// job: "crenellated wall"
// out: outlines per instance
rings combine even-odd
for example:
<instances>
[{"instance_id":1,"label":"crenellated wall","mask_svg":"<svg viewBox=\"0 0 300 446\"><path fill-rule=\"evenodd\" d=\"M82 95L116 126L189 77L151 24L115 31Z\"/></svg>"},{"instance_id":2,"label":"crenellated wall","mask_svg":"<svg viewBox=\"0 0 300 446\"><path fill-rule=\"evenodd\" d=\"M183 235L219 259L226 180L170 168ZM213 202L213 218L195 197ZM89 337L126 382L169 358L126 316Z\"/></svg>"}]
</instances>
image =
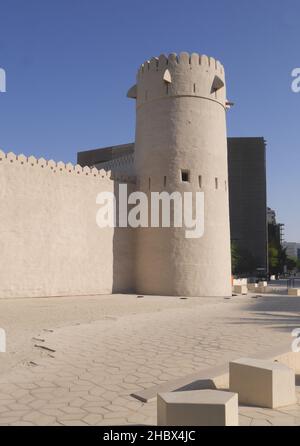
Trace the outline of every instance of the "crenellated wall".
<instances>
[{"instance_id":1,"label":"crenellated wall","mask_svg":"<svg viewBox=\"0 0 300 446\"><path fill-rule=\"evenodd\" d=\"M99 192L108 191L118 193L119 182L128 183L129 193L134 187L134 178L115 174L94 168L85 167L40 159L0 151L0 298L17 297L54 296L103 294L131 291L134 281L132 276L133 242L132 229L122 228L116 229L108 228L100 229L96 224L96 213L100 206L96 204L96 197Z\"/></svg>"},{"instance_id":2,"label":"crenellated wall","mask_svg":"<svg viewBox=\"0 0 300 446\"><path fill-rule=\"evenodd\" d=\"M169 97L178 97L203 98L217 102L224 107L226 107L225 73L223 65L218 61L211 57L194 53L191 54L183 52L178 55L171 53L168 57L161 55L143 63L138 71L136 91L137 108L156 99L165 99Z\"/></svg>"}]
</instances>

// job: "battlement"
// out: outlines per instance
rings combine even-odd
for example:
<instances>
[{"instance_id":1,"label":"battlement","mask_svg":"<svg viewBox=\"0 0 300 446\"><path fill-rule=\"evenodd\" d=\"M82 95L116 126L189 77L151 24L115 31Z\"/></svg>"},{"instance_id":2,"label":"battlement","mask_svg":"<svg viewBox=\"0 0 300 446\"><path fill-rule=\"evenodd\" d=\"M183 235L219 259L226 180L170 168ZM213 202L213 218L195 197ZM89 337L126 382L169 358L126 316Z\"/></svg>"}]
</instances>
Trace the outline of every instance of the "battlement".
<instances>
[{"instance_id":1,"label":"battlement","mask_svg":"<svg viewBox=\"0 0 300 446\"><path fill-rule=\"evenodd\" d=\"M12 152L5 153L4 151L0 150L0 164L5 164L9 165L14 164L27 166L28 167L44 169L55 173L88 177L94 177L98 179L132 183L135 179L129 176L116 174L107 169L98 169L95 167L91 168L87 166L83 167L77 164L75 166L71 163L56 162L53 160L46 160L42 158L37 159L36 157L32 156L27 157L23 154L17 155Z\"/></svg>"},{"instance_id":2,"label":"battlement","mask_svg":"<svg viewBox=\"0 0 300 446\"><path fill-rule=\"evenodd\" d=\"M219 61L212 57L195 53L190 54L186 52L183 52L178 55L172 52L169 56L161 55L143 63L138 71L137 80L137 84L130 89L128 93L128 97L137 99L137 108L154 100L163 98L184 96L193 98L206 99L216 102L226 108L226 97L225 76L224 67Z\"/></svg>"},{"instance_id":3,"label":"battlement","mask_svg":"<svg viewBox=\"0 0 300 446\"><path fill-rule=\"evenodd\" d=\"M172 67L180 65L182 67L187 67L190 69L201 67L208 67L214 70L224 76L224 68L222 64L217 60L212 57L195 53L190 54L186 52L181 52L179 55L172 53L167 56L163 54L158 57L154 57L149 60L145 61L140 67L138 71L138 76L141 76L146 73L150 71L162 71L170 66Z\"/></svg>"}]
</instances>

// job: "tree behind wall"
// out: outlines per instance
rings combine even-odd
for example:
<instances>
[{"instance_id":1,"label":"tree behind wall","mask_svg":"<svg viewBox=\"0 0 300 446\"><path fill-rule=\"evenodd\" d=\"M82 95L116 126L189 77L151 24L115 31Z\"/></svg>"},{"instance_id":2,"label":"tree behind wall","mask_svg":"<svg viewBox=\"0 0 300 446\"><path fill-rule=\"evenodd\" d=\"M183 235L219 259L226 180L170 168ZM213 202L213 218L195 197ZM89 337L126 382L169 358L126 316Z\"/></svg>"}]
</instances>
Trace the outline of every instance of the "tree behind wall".
<instances>
[{"instance_id":1,"label":"tree behind wall","mask_svg":"<svg viewBox=\"0 0 300 446\"><path fill-rule=\"evenodd\" d=\"M271 275L275 275L284 273L284 268L287 263L287 259L286 250L282 247L281 242L280 229L280 225L276 224L268 224L268 245L269 267L269 272Z\"/></svg>"},{"instance_id":2,"label":"tree behind wall","mask_svg":"<svg viewBox=\"0 0 300 446\"><path fill-rule=\"evenodd\" d=\"M290 272L299 272L300 270L300 260L296 257L287 257L286 262L287 270Z\"/></svg>"},{"instance_id":3,"label":"tree behind wall","mask_svg":"<svg viewBox=\"0 0 300 446\"><path fill-rule=\"evenodd\" d=\"M232 270L234 275L239 275L250 276L255 274L257 262L255 258L250 251L244 248L239 246L237 242L232 241L231 246L232 266Z\"/></svg>"}]
</instances>

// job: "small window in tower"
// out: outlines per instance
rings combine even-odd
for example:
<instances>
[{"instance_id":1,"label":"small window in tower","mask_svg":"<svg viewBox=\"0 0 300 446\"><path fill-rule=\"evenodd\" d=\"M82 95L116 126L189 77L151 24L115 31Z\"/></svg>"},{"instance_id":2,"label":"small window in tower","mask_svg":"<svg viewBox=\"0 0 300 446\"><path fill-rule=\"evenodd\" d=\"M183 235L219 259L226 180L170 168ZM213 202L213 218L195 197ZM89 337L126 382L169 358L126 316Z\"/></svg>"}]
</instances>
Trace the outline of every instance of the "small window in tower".
<instances>
[{"instance_id":1,"label":"small window in tower","mask_svg":"<svg viewBox=\"0 0 300 446\"><path fill-rule=\"evenodd\" d=\"M165 177L164 175L164 187L166 187L167 179L166 175Z\"/></svg>"},{"instance_id":2,"label":"small window in tower","mask_svg":"<svg viewBox=\"0 0 300 446\"><path fill-rule=\"evenodd\" d=\"M187 170L182 170L181 173L181 178L182 182L189 182L190 180L190 172Z\"/></svg>"},{"instance_id":3,"label":"small window in tower","mask_svg":"<svg viewBox=\"0 0 300 446\"><path fill-rule=\"evenodd\" d=\"M202 177L200 174L198 178L199 183L199 187L202 188Z\"/></svg>"},{"instance_id":4,"label":"small window in tower","mask_svg":"<svg viewBox=\"0 0 300 446\"><path fill-rule=\"evenodd\" d=\"M150 191L151 189L151 179L149 176L148 183L148 187Z\"/></svg>"},{"instance_id":5,"label":"small window in tower","mask_svg":"<svg viewBox=\"0 0 300 446\"><path fill-rule=\"evenodd\" d=\"M166 93L168 96L169 92L169 86L167 82L166 87Z\"/></svg>"},{"instance_id":6,"label":"small window in tower","mask_svg":"<svg viewBox=\"0 0 300 446\"><path fill-rule=\"evenodd\" d=\"M218 189L218 179L216 176L215 181L215 188Z\"/></svg>"},{"instance_id":7,"label":"small window in tower","mask_svg":"<svg viewBox=\"0 0 300 446\"><path fill-rule=\"evenodd\" d=\"M193 92L196 93L196 85L194 82L193 87Z\"/></svg>"}]
</instances>

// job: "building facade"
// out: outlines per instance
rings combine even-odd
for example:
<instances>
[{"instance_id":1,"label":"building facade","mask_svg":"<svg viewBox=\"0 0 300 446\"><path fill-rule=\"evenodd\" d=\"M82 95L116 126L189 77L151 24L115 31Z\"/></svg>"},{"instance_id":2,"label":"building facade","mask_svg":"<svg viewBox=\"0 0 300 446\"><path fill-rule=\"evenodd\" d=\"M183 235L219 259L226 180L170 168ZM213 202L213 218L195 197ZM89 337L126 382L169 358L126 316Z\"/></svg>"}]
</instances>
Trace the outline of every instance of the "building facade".
<instances>
[{"instance_id":1,"label":"building facade","mask_svg":"<svg viewBox=\"0 0 300 446\"><path fill-rule=\"evenodd\" d=\"M288 257L300 260L300 243L294 242L283 242L283 246L286 250L286 253Z\"/></svg>"},{"instance_id":2,"label":"building facade","mask_svg":"<svg viewBox=\"0 0 300 446\"><path fill-rule=\"evenodd\" d=\"M267 215L266 160L266 144L264 138L228 138L229 191L230 203L231 240L241 249L245 256L251 255L256 270L267 273L268 269L268 238Z\"/></svg>"}]
</instances>

